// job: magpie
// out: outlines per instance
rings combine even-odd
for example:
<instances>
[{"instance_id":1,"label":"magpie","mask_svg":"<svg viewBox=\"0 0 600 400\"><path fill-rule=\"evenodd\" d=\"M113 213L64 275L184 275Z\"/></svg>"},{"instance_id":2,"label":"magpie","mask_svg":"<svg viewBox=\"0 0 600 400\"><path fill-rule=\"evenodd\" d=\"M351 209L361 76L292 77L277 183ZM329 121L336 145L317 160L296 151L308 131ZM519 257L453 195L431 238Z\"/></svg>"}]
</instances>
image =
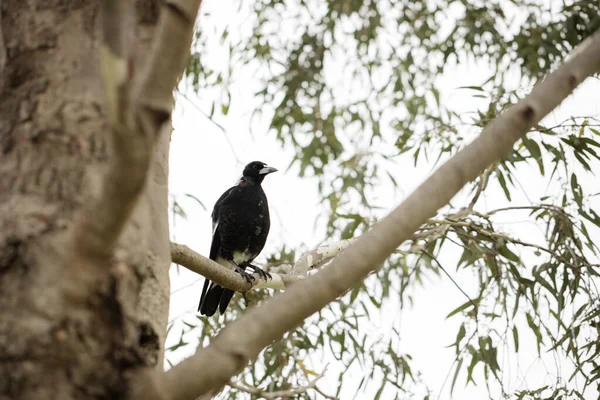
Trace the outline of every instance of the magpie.
<instances>
[{"instance_id":1,"label":"magpie","mask_svg":"<svg viewBox=\"0 0 600 400\"><path fill-rule=\"evenodd\" d=\"M278 170L260 161L254 161L245 166L242 176L236 185L224 192L215 204L212 213L212 220L213 234L209 258L228 268L233 269L240 274L250 283L254 277L246 272L246 268L250 268L265 278L271 277L265 271L251 264L263 249L270 229L270 219L267 198L261 186L263 180L265 176ZM205 278L198 309L202 315L212 316L218 308L222 315L225 311L235 291L223 287Z\"/></svg>"}]
</instances>

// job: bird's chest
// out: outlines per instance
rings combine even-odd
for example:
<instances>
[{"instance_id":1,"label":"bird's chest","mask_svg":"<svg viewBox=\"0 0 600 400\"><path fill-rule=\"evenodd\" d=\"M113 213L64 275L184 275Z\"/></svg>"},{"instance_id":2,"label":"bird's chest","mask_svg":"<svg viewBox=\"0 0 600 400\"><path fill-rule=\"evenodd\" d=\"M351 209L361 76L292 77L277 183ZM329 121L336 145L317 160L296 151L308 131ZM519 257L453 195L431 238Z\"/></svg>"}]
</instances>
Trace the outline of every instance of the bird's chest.
<instances>
[{"instance_id":1,"label":"bird's chest","mask_svg":"<svg viewBox=\"0 0 600 400\"><path fill-rule=\"evenodd\" d=\"M268 207L266 199L259 198L257 199L250 199L236 203L225 208L223 212L220 231L223 236L223 245L233 252L234 259L236 257L235 253L239 253L238 258L250 257L253 258L258 254L264 245L270 228L270 219Z\"/></svg>"},{"instance_id":2,"label":"bird's chest","mask_svg":"<svg viewBox=\"0 0 600 400\"><path fill-rule=\"evenodd\" d=\"M269 210L265 200L261 199L254 201L241 202L234 206L228 208L227 212L229 215L230 222L236 225L241 229L244 229L245 233L252 233L259 234L264 227L269 224Z\"/></svg>"}]
</instances>

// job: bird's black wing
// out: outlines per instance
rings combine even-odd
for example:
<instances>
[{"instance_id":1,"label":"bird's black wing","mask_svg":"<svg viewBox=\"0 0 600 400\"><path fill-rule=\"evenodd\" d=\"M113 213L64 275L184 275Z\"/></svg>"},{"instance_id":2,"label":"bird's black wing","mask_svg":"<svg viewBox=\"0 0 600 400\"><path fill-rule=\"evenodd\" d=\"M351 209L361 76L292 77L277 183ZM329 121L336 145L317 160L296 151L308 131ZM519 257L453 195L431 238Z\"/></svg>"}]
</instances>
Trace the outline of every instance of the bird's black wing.
<instances>
[{"instance_id":1,"label":"bird's black wing","mask_svg":"<svg viewBox=\"0 0 600 400\"><path fill-rule=\"evenodd\" d=\"M224 312L233 295L233 291L225 288L212 282L206 278L203 287L198 309L201 313L208 316L212 316L215 312L220 302ZM213 231L209 258L216 261L221 249L221 236L219 230L219 222L221 207L241 192L239 186L233 186L222 194L215 204L211 215Z\"/></svg>"},{"instance_id":2,"label":"bird's black wing","mask_svg":"<svg viewBox=\"0 0 600 400\"><path fill-rule=\"evenodd\" d=\"M211 248L209 256L210 259L215 260L219 254L220 249L221 245L221 239L219 229L219 221L221 214L222 206L233 199L239 194L241 190L238 186L233 186L222 194L215 204L211 215L212 219L212 230L213 228L212 237Z\"/></svg>"}]
</instances>

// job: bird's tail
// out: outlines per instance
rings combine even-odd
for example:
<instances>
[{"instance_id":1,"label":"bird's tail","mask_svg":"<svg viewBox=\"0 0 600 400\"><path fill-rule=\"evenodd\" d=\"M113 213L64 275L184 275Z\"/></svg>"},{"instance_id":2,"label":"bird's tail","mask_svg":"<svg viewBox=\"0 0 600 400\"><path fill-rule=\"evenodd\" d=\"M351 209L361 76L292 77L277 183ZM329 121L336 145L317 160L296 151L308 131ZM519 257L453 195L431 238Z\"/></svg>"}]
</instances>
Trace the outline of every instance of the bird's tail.
<instances>
[{"instance_id":1,"label":"bird's tail","mask_svg":"<svg viewBox=\"0 0 600 400\"><path fill-rule=\"evenodd\" d=\"M206 279L204 285L199 304L198 310L202 315L213 316L218 307L220 312L223 315L235 291L227 289Z\"/></svg>"}]
</instances>

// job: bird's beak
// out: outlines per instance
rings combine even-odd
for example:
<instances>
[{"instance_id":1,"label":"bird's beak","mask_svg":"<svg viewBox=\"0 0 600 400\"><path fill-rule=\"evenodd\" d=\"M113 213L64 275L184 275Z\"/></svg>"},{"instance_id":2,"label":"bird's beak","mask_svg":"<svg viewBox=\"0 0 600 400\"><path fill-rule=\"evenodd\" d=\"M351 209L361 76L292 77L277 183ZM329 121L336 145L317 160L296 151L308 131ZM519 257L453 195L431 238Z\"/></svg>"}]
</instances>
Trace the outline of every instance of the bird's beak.
<instances>
[{"instance_id":1,"label":"bird's beak","mask_svg":"<svg viewBox=\"0 0 600 400\"><path fill-rule=\"evenodd\" d=\"M267 166L259 170L259 175L265 175L278 171L277 169L272 167Z\"/></svg>"}]
</instances>

